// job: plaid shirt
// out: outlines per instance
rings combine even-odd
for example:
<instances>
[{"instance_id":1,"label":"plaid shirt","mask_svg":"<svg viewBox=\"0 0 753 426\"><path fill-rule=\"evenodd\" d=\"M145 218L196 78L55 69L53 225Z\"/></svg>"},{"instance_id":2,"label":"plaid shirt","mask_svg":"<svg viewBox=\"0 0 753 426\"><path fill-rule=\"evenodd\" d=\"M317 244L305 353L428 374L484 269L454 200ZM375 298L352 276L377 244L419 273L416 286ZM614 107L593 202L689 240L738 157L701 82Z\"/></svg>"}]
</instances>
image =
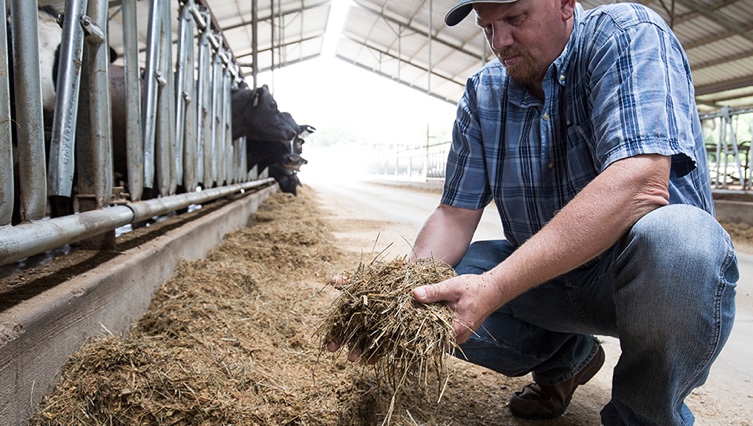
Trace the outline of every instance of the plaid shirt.
<instances>
[{"instance_id":1,"label":"plaid shirt","mask_svg":"<svg viewBox=\"0 0 753 426\"><path fill-rule=\"evenodd\" d=\"M458 107L442 202L456 207L478 209L494 200L500 214L506 239L519 246L537 232L582 189L614 161L640 154L671 155L670 202L694 205L714 214L702 131L694 99L694 91L688 62L678 40L660 17L643 6L624 3L607 5L586 11L576 2L573 33L563 51L549 68L543 82L546 101L541 101L528 94L524 86L510 79L498 60L492 61L469 79Z\"/></svg>"}]
</instances>

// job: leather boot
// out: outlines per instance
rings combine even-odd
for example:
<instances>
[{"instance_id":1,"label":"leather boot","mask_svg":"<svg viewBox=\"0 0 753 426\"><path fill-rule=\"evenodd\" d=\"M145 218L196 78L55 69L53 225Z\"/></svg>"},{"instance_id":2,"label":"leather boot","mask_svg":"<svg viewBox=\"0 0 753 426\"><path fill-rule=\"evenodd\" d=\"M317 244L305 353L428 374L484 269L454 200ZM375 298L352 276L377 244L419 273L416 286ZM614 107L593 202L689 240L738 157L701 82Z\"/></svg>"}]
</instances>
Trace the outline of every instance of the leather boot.
<instances>
[{"instance_id":1,"label":"leather boot","mask_svg":"<svg viewBox=\"0 0 753 426\"><path fill-rule=\"evenodd\" d=\"M603 349L599 346L597 353L589 363L580 371L567 381L554 385L543 385L534 382L524 387L522 391L516 392L510 398L508 406L512 414L518 417L529 419L548 419L561 416L566 410L577 387L586 383L598 372L604 363L605 357Z\"/></svg>"}]
</instances>

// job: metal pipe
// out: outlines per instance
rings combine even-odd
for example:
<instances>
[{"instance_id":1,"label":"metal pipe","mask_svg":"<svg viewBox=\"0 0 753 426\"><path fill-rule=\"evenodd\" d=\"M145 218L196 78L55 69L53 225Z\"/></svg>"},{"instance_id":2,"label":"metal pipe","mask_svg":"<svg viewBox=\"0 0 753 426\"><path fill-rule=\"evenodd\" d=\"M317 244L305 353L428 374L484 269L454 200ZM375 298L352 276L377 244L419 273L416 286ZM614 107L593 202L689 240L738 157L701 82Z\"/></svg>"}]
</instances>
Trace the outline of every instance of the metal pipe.
<instances>
[{"instance_id":1,"label":"metal pipe","mask_svg":"<svg viewBox=\"0 0 753 426\"><path fill-rule=\"evenodd\" d=\"M209 163L208 130L209 107L208 105L209 83L209 57L210 53L208 35L208 27L200 32L199 41L198 63L197 78L197 99L196 106L197 118L196 122L197 136L197 145L198 169L197 175L205 188L212 187L212 183L210 173L211 168ZM208 12L203 12L208 15Z\"/></svg>"},{"instance_id":2,"label":"metal pipe","mask_svg":"<svg viewBox=\"0 0 753 426\"><path fill-rule=\"evenodd\" d=\"M172 22L170 1L163 2L162 29L162 53L164 57L163 75L165 76L167 83L166 90L167 100L166 117L167 130L166 128L168 154L169 178L168 194L172 195L176 193L178 182L178 167L182 168L182 146L179 153L176 143L176 120L175 116L176 100L175 74L174 69L172 42L172 35L171 24Z\"/></svg>"},{"instance_id":3,"label":"metal pipe","mask_svg":"<svg viewBox=\"0 0 753 426\"><path fill-rule=\"evenodd\" d=\"M109 89L109 50L106 42L108 10L106 0L94 0L88 3L88 17L82 17L82 24L86 35L84 53L85 74L88 78L88 88L86 100L88 107L88 117L83 117L85 122L88 118L88 137L79 138L78 163L87 166L78 168L79 211L85 211L109 206L112 192L113 173L112 156L111 107Z\"/></svg>"},{"instance_id":4,"label":"metal pipe","mask_svg":"<svg viewBox=\"0 0 753 426\"><path fill-rule=\"evenodd\" d=\"M159 37L161 32L161 7L162 0L150 0L149 21L147 35L147 51L145 69L146 94L143 99L142 110L142 116L144 156L144 186L148 188L154 188L155 162L155 135L156 131L155 118L158 94L157 68L159 64L159 51L161 46Z\"/></svg>"},{"instance_id":5,"label":"metal pipe","mask_svg":"<svg viewBox=\"0 0 753 426\"><path fill-rule=\"evenodd\" d=\"M67 197L71 197L75 167L75 139L81 71L82 54L84 37L84 32L79 18L84 15L88 4L88 0L69 0L65 6L65 16L60 47L59 68L57 79L55 99L55 105L49 152L48 177L48 187L49 195L53 195Z\"/></svg>"},{"instance_id":6,"label":"metal pipe","mask_svg":"<svg viewBox=\"0 0 753 426\"><path fill-rule=\"evenodd\" d=\"M204 203L238 193L266 186L275 183L273 178L218 188L143 201L70 215L29 224L24 224L0 229L0 266L87 238L93 237L131 223L140 222L152 217L161 215L196 204Z\"/></svg>"},{"instance_id":7,"label":"metal pipe","mask_svg":"<svg viewBox=\"0 0 753 426\"><path fill-rule=\"evenodd\" d=\"M128 189L131 201L138 201L142 197L144 185L144 148L142 144L141 83L138 55L138 38L136 0L123 0L121 12L123 16L123 41L125 97L126 135L126 148L128 179Z\"/></svg>"},{"instance_id":8,"label":"metal pipe","mask_svg":"<svg viewBox=\"0 0 753 426\"><path fill-rule=\"evenodd\" d=\"M183 186L188 191L194 190L198 185L199 180L198 169L198 153L196 121L197 114L196 101L196 89L197 83L195 79L196 61L194 47L195 31L195 15L191 14L190 21L192 25L188 25L186 39L190 47L187 51L186 60L186 78L184 90L180 96L185 103L184 148L184 155ZM189 0L189 11L195 10L195 6L193 0Z\"/></svg>"},{"instance_id":9,"label":"metal pipe","mask_svg":"<svg viewBox=\"0 0 753 426\"><path fill-rule=\"evenodd\" d=\"M176 81L177 92L175 100L175 126L176 166L176 176L179 182L183 183L184 173L184 169L188 166L184 160L184 155L187 150L186 145L190 143L186 138L185 132L188 127L186 122L186 118L188 106L187 84L193 80L193 69L189 68L187 61L188 59L188 50L193 51L193 39L188 37L189 28L193 28L192 16L190 12L192 1L183 3L179 12L178 27L176 74L177 83Z\"/></svg>"},{"instance_id":10,"label":"metal pipe","mask_svg":"<svg viewBox=\"0 0 753 426\"><path fill-rule=\"evenodd\" d=\"M11 128L9 80L9 71L8 65L6 6L2 5L0 9L0 78L0 113L0 227L10 224L12 219L14 193L13 160L13 154Z\"/></svg>"},{"instance_id":11,"label":"metal pipe","mask_svg":"<svg viewBox=\"0 0 753 426\"><path fill-rule=\"evenodd\" d=\"M13 42L13 74L18 77L14 79L15 107L15 127L17 140L26 142L17 145L20 198L20 213L21 221L30 221L44 218L46 208L46 169L40 166L46 163L40 80L37 15L36 2L25 0L10 0L11 19L11 31Z\"/></svg>"}]
</instances>

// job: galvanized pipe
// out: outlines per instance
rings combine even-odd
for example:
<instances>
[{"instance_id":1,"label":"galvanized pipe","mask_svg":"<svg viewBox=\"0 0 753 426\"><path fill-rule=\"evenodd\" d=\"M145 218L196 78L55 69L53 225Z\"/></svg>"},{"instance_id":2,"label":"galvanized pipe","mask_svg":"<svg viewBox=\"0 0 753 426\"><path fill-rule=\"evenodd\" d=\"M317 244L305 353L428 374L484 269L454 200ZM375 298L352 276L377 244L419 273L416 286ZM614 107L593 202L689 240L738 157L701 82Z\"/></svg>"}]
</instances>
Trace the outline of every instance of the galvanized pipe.
<instances>
[{"instance_id":1,"label":"galvanized pipe","mask_svg":"<svg viewBox=\"0 0 753 426\"><path fill-rule=\"evenodd\" d=\"M158 83L157 100L157 108L155 116L155 144L156 170L155 174L160 196L166 196L170 194L171 172L173 162L169 128L175 124L169 120L168 109L173 100L169 95L169 85L168 76L171 72L170 65L165 49L171 50L171 44L167 42L169 27L165 28L164 7L165 2L161 0L159 13L161 30L157 39L160 46L156 74Z\"/></svg>"},{"instance_id":2,"label":"galvanized pipe","mask_svg":"<svg viewBox=\"0 0 753 426\"><path fill-rule=\"evenodd\" d=\"M210 123L211 134L210 136L211 140L210 144L211 150L209 154L211 157L211 174L212 178L218 185L222 185L222 175L219 167L220 153L217 134L218 120L218 93L221 86L221 81L219 52L215 52L212 63L211 72L212 73L210 94L211 98Z\"/></svg>"},{"instance_id":3,"label":"galvanized pipe","mask_svg":"<svg viewBox=\"0 0 753 426\"><path fill-rule=\"evenodd\" d=\"M131 201L138 201L142 197L144 185L144 155L142 141L141 90L141 82L138 58L138 42L137 21L136 0L123 0L121 12L123 17L122 26L123 30L124 80L125 86L126 150L128 177L128 189Z\"/></svg>"},{"instance_id":4,"label":"galvanized pipe","mask_svg":"<svg viewBox=\"0 0 753 426\"><path fill-rule=\"evenodd\" d=\"M232 183L232 141L227 136L227 128L230 99L230 81L229 66L226 65L221 71L222 79L222 83L220 97L221 101L219 115L219 124L218 128L220 139L220 145L224 151L223 160L224 179L226 184Z\"/></svg>"},{"instance_id":5,"label":"galvanized pipe","mask_svg":"<svg viewBox=\"0 0 753 426\"><path fill-rule=\"evenodd\" d=\"M178 183L177 172L178 162L180 162L182 168L182 150L179 156L176 145L175 109L176 97L175 77L172 46L171 9L169 1L164 1L162 11L162 54L164 58L163 67L163 74L167 83L165 89L165 93L167 98L166 109L161 112L166 113L166 129L168 156L168 194L172 195L176 193Z\"/></svg>"},{"instance_id":6,"label":"galvanized pipe","mask_svg":"<svg viewBox=\"0 0 753 426\"><path fill-rule=\"evenodd\" d=\"M72 192L75 164L75 139L81 72L81 67L84 32L79 18L85 14L88 4L88 0L69 0L65 6L65 16L60 47L59 65L57 79L55 99L55 105L49 152L48 177L48 190L50 195L70 197Z\"/></svg>"},{"instance_id":7,"label":"galvanized pipe","mask_svg":"<svg viewBox=\"0 0 753 426\"><path fill-rule=\"evenodd\" d=\"M112 194L113 179L112 154L111 107L109 88L109 51L106 38L108 17L108 0L92 0L88 5L88 17L82 18L82 24L87 35L84 56L85 75L88 76L88 91L84 100L88 106L88 118L89 130L88 137L79 138L78 163L87 166L78 168L79 209L84 211L109 206Z\"/></svg>"},{"instance_id":8,"label":"galvanized pipe","mask_svg":"<svg viewBox=\"0 0 753 426\"><path fill-rule=\"evenodd\" d=\"M190 10L193 2L187 2L182 4L179 14L178 27L176 74L177 83L176 84L177 90L175 102L176 126L176 172L178 181L182 183L184 178L185 168L189 166L185 162L185 152L188 150L186 146L189 142L185 134L187 126L186 119L188 104L188 95L187 84L193 83L193 70L188 63L188 51L193 51L193 38L188 39L189 29L193 28L192 16Z\"/></svg>"},{"instance_id":9,"label":"galvanized pipe","mask_svg":"<svg viewBox=\"0 0 753 426\"><path fill-rule=\"evenodd\" d=\"M6 8L4 3L0 9L0 227L10 224L12 219L13 203L14 198L13 157L10 108L9 79L7 40Z\"/></svg>"},{"instance_id":10,"label":"galvanized pipe","mask_svg":"<svg viewBox=\"0 0 753 426\"><path fill-rule=\"evenodd\" d=\"M156 115L158 92L158 79L157 70L159 63L161 23L160 17L162 0L150 0L150 6L147 36L147 51L144 75L145 75L146 93L142 101L142 123L144 155L144 186L152 189L155 185L154 179L155 171L155 151Z\"/></svg>"},{"instance_id":11,"label":"galvanized pipe","mask_svg":"<svg viewBox=\"0 0 753 426\"><path fill-rule=\"evenodd\" d=\"M204 203L238 193L242 191L247 191L274 183L274 179L267 179L189 193L84 212L79 214L60 217L29 224L24 224L0 229L0 266L84 239L93 237L131 223L141 222L152 217L161 215L196 204Z\"/></svg>"},{"instance_id":12,"label":"galvanized pipe","mask_svg":"<svg viewBox=\"0 0 753 426\"><path fill-rule=\"evenodd\" d=\"M13 45L13 64L15 97L15 129L18 142L17 149L20 195L20 215L23 222L41 219L45 216L47 196L45 167L41 166L45 164L45 146L40 79L37 14L36 2L27 0L10 0L11 19L11 29Z\"/></svg>"},{"instance_id":13,"label":"galvanized pipe","mask_svg":"<svg viewBox=\"0 0 753 426\"><path fill-rule=\"evenodd\" d=\"M196 104L197 118L196 122L197 136L198 177L205 188L212 187L210 158L209 141L209 117L210 109L209 105L210 69L210 52L208 36L208 28L205 27L201 32L199 38L198 64L197 77L197 99ZM204 11L202 15L206 16L208 22L208 12Z\"/></svg>"}]
</instances>

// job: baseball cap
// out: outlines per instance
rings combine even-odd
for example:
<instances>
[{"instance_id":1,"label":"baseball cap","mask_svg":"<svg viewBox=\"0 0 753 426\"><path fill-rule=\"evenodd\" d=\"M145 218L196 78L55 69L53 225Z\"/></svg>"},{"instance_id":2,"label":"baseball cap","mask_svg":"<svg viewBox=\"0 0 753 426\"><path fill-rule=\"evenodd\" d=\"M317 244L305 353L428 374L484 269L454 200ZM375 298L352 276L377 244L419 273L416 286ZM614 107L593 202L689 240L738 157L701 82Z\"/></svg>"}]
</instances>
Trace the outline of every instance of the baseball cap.
<instances>
[{"instance_id":1,"label":"baseball cap","mask_svg":"<svg viewBox=\"0 0 753 426\"><path fill-rule=\"evenodd\" d=\"M459 23L471 12L474 3L511 3L518 0L462 0L448 12L445 17L445 21L446 25L451 26L457 25Z\"/></svg>"}]
</instances>

